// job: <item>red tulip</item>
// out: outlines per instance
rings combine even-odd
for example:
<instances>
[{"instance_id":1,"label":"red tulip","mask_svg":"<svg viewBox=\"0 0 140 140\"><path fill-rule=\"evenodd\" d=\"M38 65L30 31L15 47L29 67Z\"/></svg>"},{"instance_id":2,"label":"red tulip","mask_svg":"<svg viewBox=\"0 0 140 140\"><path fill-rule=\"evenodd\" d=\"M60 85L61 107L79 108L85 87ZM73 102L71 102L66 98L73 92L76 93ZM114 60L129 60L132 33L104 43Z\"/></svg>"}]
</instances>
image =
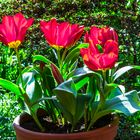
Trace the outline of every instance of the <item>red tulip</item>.
<instances>
[{"instance_id":1,"label":"red tulip","mask_svg":"<svg viewBox=\"0 0 140 140\"><path fill-rule=\"evenodd\" d=\"M83 32L84 28L84 26L80 26L77 24L71 24L68 22L57 23L56 19L53 19L48 22L44 21L42 21L40 22L41 30L42 30L49 45L57 49L66 48L72 47L80 38Z\"/></svg>"},{"instance_id":2,"label":"red tulip","mask_svg":"<svg viewBox=\"0 0 140 140\"><path fill-rule=\"evenodd\" d=\"M19 45L20 45L24 38L27 30L32 24L33 23L33 19L31 18L32 19L27 19L20 13L15 14L17 15L11 16L5 16L3 17L2 22L0 25L0 41L4 43L4 44L9 46L11 48L17 49Z\"/></svg>"},{"instance_id":3,"label":"red tulip","mask_svg":"<svg viewBox=\"0 0 140 140\"><path fill-rule=\"evenodd\" d=\"M89 39L91 39L95 45L99 44L103 46L104 46L107 40L113 40L117 42L118 42L118 36L114 29L112 28L106 27L102 28L98 28L94 26L92 26L90 30L90 32L88 35L88 31L85 35L85 42L89 42Z\"/></svg>"},{"instance_id":4,"label":"red tulip","mask_svg":"<svg viewBox=\"0 0 140 140\"><path fill-rule=\"evenodd\" d=\"M83 58L84 62L90 69L95 70L103 70L108 69L113 67L118 58L118 36L116 32L111 28L107 27L103 28L98 28L94 26L90 28L90 33L87 32L85 35L85 42L89 43L89 47L87 48L82 48L80 51L81 54Z\"/></svg>"},{"instance_id":5,"label":"red tulip","mask_svg":"<svg viewBox=\"0 0 140 140\"><path fill-rule=\"evenodd\" d=\"M87 48L84 48L80 49L80 52L83 58L84 62L88 67L89 69L94 70L105 70L113 67L118 58L118 43L116 41L112 40L107 40L103 48L103 52L100 52L97 47L93 44L92 40L88 43L91 45Z\"/></svg>"}]
</instances>

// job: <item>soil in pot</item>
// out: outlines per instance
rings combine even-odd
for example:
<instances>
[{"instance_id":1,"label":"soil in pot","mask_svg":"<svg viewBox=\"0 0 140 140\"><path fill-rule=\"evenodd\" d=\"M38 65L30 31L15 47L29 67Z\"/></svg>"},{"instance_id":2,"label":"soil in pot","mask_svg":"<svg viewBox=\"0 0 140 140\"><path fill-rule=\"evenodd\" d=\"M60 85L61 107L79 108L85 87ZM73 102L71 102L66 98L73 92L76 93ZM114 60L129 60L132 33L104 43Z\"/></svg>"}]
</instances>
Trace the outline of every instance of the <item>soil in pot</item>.
<instances>
[{"instance_id":1,"label":"soil in pot","mask_svg":"<svg viewBox=\"0 0 140 140\"><path fill-rule=\"evenodd\" d=\"M45 132L43 133L69 133L71 129L71 125L69 124L62 125L54 123L53 123L49 117L47 117L47 114L43 113L41 113L43 114L37 113L41 115L38 116L39 120L44 128L45 128ZM20 122L20 126L28 130L34 131L36 132L40 132L40 130L34 121L31 117L31 116L28 115L28 118L26 115L26 121L22 122ZM94 125L91 129L93 130L99 128L100 128L109 124L113 121L114 117L114 116L110 114L108 115L107 115L99 119ZM84 130L84 125L83 127L84 121L85 120L81 119L79 125L78 123L76 130L75 128L74 133L79 132L83 132Z\"/></svg>"}]
</instances>

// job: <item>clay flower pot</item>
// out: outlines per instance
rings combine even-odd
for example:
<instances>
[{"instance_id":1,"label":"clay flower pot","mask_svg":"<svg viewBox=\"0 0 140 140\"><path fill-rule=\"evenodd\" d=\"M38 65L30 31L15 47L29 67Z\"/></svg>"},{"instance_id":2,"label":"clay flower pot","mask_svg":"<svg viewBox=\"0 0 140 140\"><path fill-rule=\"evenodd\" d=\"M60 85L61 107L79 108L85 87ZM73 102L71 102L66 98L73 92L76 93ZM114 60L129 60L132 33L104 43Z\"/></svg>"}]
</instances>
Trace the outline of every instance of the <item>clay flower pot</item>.
<instances>
[{"instance_id":1,"label":"clay flower pot","mask_svg":"<svg viewBox=\"0 0 140 140\"><path fill-rule=\"evenodd\" d=\"M67 134L60 134L48 133L44 133L36 132L25 129L24 128L20 126L20 123L28 120L28 116L25 115L27 114L23 114L17 117L16 117L13 123L14 128L16 132L16 136L17 140L114 140L115 137L117 133L118 123L118 118L115 118L113 122L112 123L101 128L100 128L86 132L82 132Z\"/></svg>"}]
</instances>

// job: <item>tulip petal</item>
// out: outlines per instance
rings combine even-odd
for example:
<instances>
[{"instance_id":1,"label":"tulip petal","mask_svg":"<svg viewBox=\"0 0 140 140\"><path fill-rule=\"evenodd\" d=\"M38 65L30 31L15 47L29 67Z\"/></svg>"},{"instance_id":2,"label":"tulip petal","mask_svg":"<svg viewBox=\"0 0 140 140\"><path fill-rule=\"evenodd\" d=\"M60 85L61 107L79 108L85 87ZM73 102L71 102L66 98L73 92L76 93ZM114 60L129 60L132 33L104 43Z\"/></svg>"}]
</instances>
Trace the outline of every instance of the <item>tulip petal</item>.
<instances>
[{"instance_id":1,"label":"tulip petal","mask_svg":"<svg viewBox=\"0 0 140 140\"><path fill-rule=\"evenodd\" d=\"M118 59L118 37L116 32L112 29L108 27L103 28L99 28L92 26L90 30L90 33L86 33L84 40L89 43L89 47L85 49L86 48L82 48L80 51L81 55L83 58L84 62L87 66L89 69L94 70L103 70L111 68L115 65L115 63ZM102 52L99 51L98 46L99 44L102 48Z\"/></svg>"},{"instance_id":2,"label":"tulip petal","mask_svg":"<svg viewBox=\"0 0 140 140\"><path fill-rule=\"evenodd\" d=\"M56 20L53 19L48 22L42 21L40 23L41 29L45 36L47 43L51 46L57 49L67 48L72 46L78 41L81 36L83 32L84 28L82 25L82 27L77 24L71 24L68 22L57 23Z\"/></svg>"},{"instance_id":3,"label":"tulip petal","mask_svg":"<svg viewBox=\"0 0 140 140\"><path fill-rule=\"evenodd\" d=\"M27 29L32 25L33 21L33 19L28 19L28 20L25 18L24 17L21 13L18 13L13 16L4 16L2 20L2 23L0 25L0 41L7 45L9 44L10 46L8 47L14 48L15 46L16 50L19 45L23 40L25 36Z\"/></svg>"}]
</instances>

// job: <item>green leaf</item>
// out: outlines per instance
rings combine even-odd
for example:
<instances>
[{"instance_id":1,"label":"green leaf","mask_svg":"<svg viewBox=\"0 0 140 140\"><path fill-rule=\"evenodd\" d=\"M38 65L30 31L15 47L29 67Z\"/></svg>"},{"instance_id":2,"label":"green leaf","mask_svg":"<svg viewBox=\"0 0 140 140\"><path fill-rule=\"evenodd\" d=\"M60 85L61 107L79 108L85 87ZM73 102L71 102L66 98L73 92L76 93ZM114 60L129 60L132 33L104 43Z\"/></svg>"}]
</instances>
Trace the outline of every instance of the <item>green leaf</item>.
<instances>
[{"instance_id":1,"label":"green leaf","mask_svg":"<svg viewBox=\"0 0 140 140\"><path fill-rule=\"evenodd\" d=\"M37 80L37 76L38 74L34 72L27 72L22 75L22 76L24 84L23 90L24 88L26 92L29 97L29 98L32 104L33 103L35 102L42 97L42 90L40 85L38 81Z\"/></svg>"},{"instance_id":2,"label":"green leaf","mask_svg":"<svg viewBox=\"0 0 140 140\"><path fill-rule=\"evenodd\" d=\"M46 89L46 87L49 93L50 94L52 94L52 90L55 88L55 84L54 77L53 78L52 73L50 67L48 66L49 67L44 67L43 72L42 70L42 75L41 75L43 79L43 81L42 85L45 91ZM48 96L52 96L53 95L46 95Z\"/></svg>"},{"instance_id":3,"label":"green leaf","mask_svg":"<svg viewBox=\"0 0 140 140\"><path fill-rule=\"evenodd\" d=\"M91 120L92 125L93 124L100 118L112 112L116 111L122 113L123 113L128 116L129 116L136 112L140 110L140 100L137 92L135 91L131 91L127 93L125 93L125 97L123 94L115 97L111 99L106 101L103 109L101 110L97 113L95 118ZM94 103L93 110L93 112L96 107L96 104L100 103L98 102L96 103Z\"/></svg>"},{"instance_id":4,"label":"green leaf","mask_svg":"<svg viewBox=\"0 0 140 140\"><path fill-rule=\"evenodd\" d=\"M84 78L87 77L91 77L92 76L96 79L98 79L96 80L101 82L103 80L100 74L96 72L92 71L85 67L84 68L80 68L76 69L76 70L73 77L71 78L73 78L75 82L79 81Z\"/></svg>"},{"instance_id":5,"label":"green leaf","mask_svg":"<svg viewBox=\"0 0 140 140\"><path fill-rule=\"evenodd\" d=\"M72 65L72 64L76 62L79 56L80 52L80 48L83 48L88 47L89 44L85 43L79 45L78 46L70 51L69 52L64 61L64 64L63 65L65 69L69 69Z\"/></svg>"},{"instance_id":6,"label":"green leaf","mask_svg":"<svg viewBox=\"0 0 140 140\"><path fill-rule=\"evenodd\" d=\"M66 74L65 78L66 77L65 79L67 79L71 78L74 74L76 70L78 62L78 60L74 62L70 68L68 75L67 73L64 74Z\"/></svg>"},{"instance_id":7,"label":"green leaf","mask_svg":"<svg viewBox=\"0 0 140 140\"><path fill-rule=\"evenodd\" d=\"M127 72L132 69L136 69L140 70L140 66L126 66L124 67L123 67L116 71L113 75L113 81L114 81Z\"/></svg>"},{"instance_id":8,"label":"green leaf","mask_svg":"<svg viewBox=\"0 0 140 140\"><path fill-rule=\"evenodd\" d=\"M37 55L33 56L33 62L37 61L41 61L47 64L53 63L50 61L50 60L41 55Z\"/></svg>"},{"instance_id":9,"label":"green leaf","mask_svg":"<svg viewBox=\"0 0 140 140\"><path fill-rule=\"evenodd\" d=\"M84 113L86 105L87 106L88 105L91 98L92 97L88 95L83 93L78 93L76 100L76 113L74 117L74 120L76 124L82 117Z\"/></svg>"},{"instance_id":10,"label":"green leaf","mask_svg":"<svg viewBox=\"0 0 140 140\"><path fill-rule=\"evenodd\" d=\"M54 91L58 90L65 91L74 95L75 96L77 96L77 93L74 81L72 80L74 79L70 79L66 81L61 84L56 88L55 87Z\"/></svg>"},{"instance_id":11,"label":"green leaf","mask_svg":"<svg viewBox=\"0 0 140 140\"><path fill-rule=\"evenodd\" d=\"M7 80L0 78L0 86L1 86L6 89L9 90L14 93L19 97L21 95L22 95L21 91L19 87L20 86L18 86L15 84Z\"/></svg>"},{"instance_id":12,"label":"green leaf","mask_svg":"<svg viewBox=\"0 0 140 140\"><path fill-rule=\"evenodd\" d=\"M108 98L109 99L111 99L119 95L122 95L123 94L119 87L118 87L113 90L111 92Z\"/></svg>"},{"instance_id":13,"label":"green leaf","mask_svg":"<svg viewBox=\"0 0 140 140\"><path fill-rule=\"evenodd\" d=\"M71 124L75 123L73 121L73 115L64 107L66 106L64 106L60 103L58 101L57 105L60 109L60 111L61 109L64 115L64 118L70 122Z\"/></svg>"},{"instance_id":14,"label":"green leaf","mask_svg":"<svg viewBox=\"0 0 140 140\"><path fill-rule=\"evenodd\" d=\"M88 78L94 77L96 79L97 83L96 84L98 87L98 89L102 90L101 86L102 87L103 80L102 77L99 73L92 71L87 68L78 68L75 72L74 76L72 78L74 79L75 83L76 83L82 79L86 77L90 77Z\"/></svg>"},{"instance_id":15,"label":"green leaf","mask_svg":"<svg viewBox=\"0 0 140 140\"><path fill-rule=\"evenodd\" d=\"M58 98L60 104L60 108L64 114L64 115L67 119L67 120L71 122L74 127L75 125L75 124L80 120L84 113L85 104L86 106L89 102L91 98L92 97L86 94L83 94L77 93L76 85L75 84L73 80L74 79L70 79L66 81L61 84L56 88L54 89L54 93L55 93L57 98Z\"/></svg>"},{"instance_id":16,"label":"green leaf","mask_svg":"<svg viewBox=\"0 0 140 140\"><path fill-rule=\"evenodd\" d=\"M69 80L65 82L64 82L58 86L58 87L53 90L57 97L60 103L63 107L63 108L74 116L75 115L76 103L76 97L77 93L73 80Z\"/></svg>"},{"instance_id":17,"label":"green leaf","mask_svg":"<svg viewBox=\"0 0 140 140\"><path fill-rule=\"evenodd\" d=\"M118 84L110 83L111 84L106 84L105 89L105 93L107 97L109 93L117 87L118 87Z\"/></svg>"},{"instance_id":18,"label":"green leaf","mask_svg":"<svg viewBox=\"0 0 140 140\"><path fill-rule=\"evenodd\" d=\"M139 97L137 93L137 91L133 91L135 90L131 91L127 93L125 93L125 97L123 94L115 97L116 98L112 98L112 99L107 101L105 105L104 110L113 110L121 112L128 116L131 115L136 112L140 110L140 101Z\"/></svg>"},{"instance_id":19,"label":"green leaf","mask_svg":"<svg viewBox=\"0 0 140 140\"><path fill-rule=\"evenodd\" d=\"M89 83L88 84L86 94L87 92L87 94L92 96L92 99L94 99L97 94L98 96L98 91L96 83L96 80L92 75L89 79Z\"/></svg>"},{"instance_id":20,"label":"green leaf","mask_svg":"<svg viewBox=\"0 0 140 140\"><path fill-rule=\"evenodd\" d=\"M72 58L80 54L80 48L86 48L90 45L87 43L83 43L79 45L70 51L66 57L64 63L67 63L72 60Z\"/></svg>"},{"instance_id":21,"label":"green leaf","mask_svg":"<svg viewBox=\"0 0 140 140\"><path fill-rule=\"evenodd\" d=\"M79 81L75 84L76 88L77 91L83 87L89 80L89 77L85 77Z\"/></svg>"}]
</instances>

